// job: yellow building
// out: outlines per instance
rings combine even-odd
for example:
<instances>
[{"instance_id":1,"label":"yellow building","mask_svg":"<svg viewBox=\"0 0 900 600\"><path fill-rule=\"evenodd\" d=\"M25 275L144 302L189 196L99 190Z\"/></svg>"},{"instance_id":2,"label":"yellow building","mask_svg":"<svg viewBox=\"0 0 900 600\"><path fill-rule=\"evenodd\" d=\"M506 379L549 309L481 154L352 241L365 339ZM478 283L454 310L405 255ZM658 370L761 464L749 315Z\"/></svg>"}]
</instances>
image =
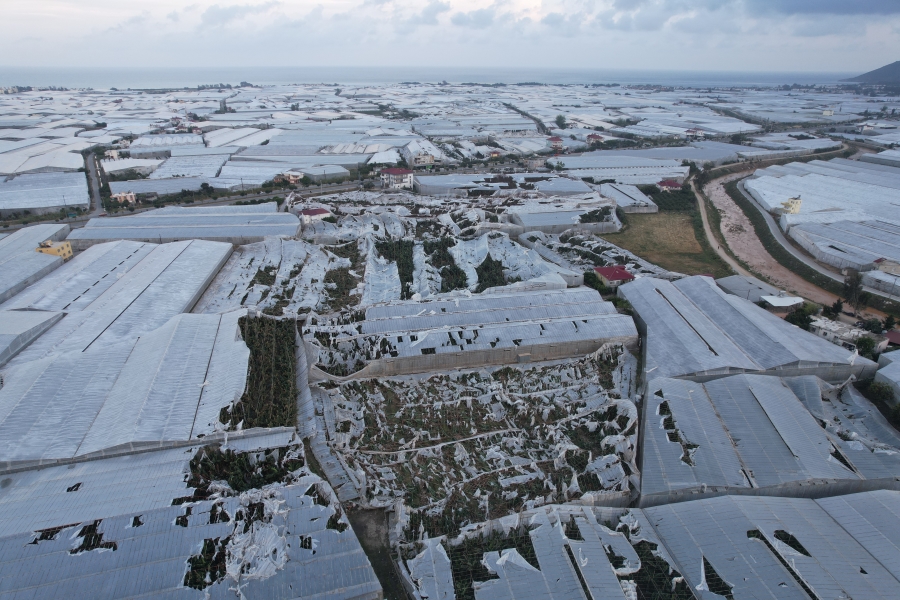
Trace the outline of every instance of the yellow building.
<instances>
[{"instance_id":1,"label":"yellow building","mask_svg":"<svg viewBox=\"0 0 900 600\"><path fill-rule=\"evenodd\" d=\"M786 201L782 203L782 212L788 214L799 214L802 204L802 199L798 196L797 197L791 198Z\"/></svg>"},{"instance_id":2,"label":"yellow building","mask_svg":"<svg viewBox=\"0 0 900 600\"><path fill-rule=\"evenodd\" d=\"M41 243L36 249L37 252L60 256L66 261L73 257L73 253L71 243L67 241L55 242L49 240Z\"/></svg>"}]
</instances>

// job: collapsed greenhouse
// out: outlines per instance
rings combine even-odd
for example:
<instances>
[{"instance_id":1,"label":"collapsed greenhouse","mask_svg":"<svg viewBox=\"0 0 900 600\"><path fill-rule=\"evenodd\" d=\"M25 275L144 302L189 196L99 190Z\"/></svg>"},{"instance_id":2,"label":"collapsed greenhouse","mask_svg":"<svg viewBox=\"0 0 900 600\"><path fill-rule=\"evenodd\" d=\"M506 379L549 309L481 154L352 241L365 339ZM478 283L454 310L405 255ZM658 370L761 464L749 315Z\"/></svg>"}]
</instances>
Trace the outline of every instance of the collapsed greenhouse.
<instances>
[{"instance_id":1,"label":"collapsed greenhouse","mask_svg":"<svg viewBox=\"0 0 900 600\"><path fill-rule=\"evenodd\" d=\"M873 430L857 426L842 409L853 401L812 375L787 379L757 375L738 375L701 383L659 377L649 382L643 418L642 490L640 505L644 507L724 494L808 497L899 487L894 475L900 470L900 449L896 435L876 436Z\"/></svg>"},{"instance_id":2,"label":"collapsed greenhouse","mask_svg":"<svg viewBox=\"0 0 900 600\"><path fill-rule=\"evenodd\" d=\"M636 460L638 412L631 398L636 390L636 360L620 346L607 346L580 360L501 367L487 367L457 372L372 379L352 379L337 385L327 381L312 386L316 427L346 470L347 485L370 506L393 507L398 535L411 542L426 532L430 537L454 532L487 518L497 518L547 503L577 500L624 506L633 500L640 486Z\"/></svg>"},{"instance_id":3,"label":"collapsed greenhouse","mask_svg":"<svg viewBox=\"0 0 900 600\"><path fill-rule=\"evenodd\" d=\"M303 334L312 353L313 372L321 377L342 376L366 377L560 359L589 354L607 343L619 343L635 348L638 333L630 316L618 314L612 303L604 302L596 291L585 288L461 297L441 301L400 303L367 308L363 320L337 324L313 318L304 326Z\"/></svg>"},{"instance_id":4,"label":"collapsed greenhouse","mask_svg":"<svg viewBox=\"0 0 900 600\"><path fill-rule=\"evenodd\" d=\"M599 598L659 598L686 600L694 598L761 598L806 600L810 598L894 598L900 581L900 571L896 559L900 543L894 523L900 510L900 491L875 491L822 499L726 497L698 500L644 509L607 508L570 505L549 505L477 525L457 536L426 538L404 545L403 575L419 598L490 600L560 597L589 600Z\"/></svg>"},{"instance_id":5,"label":"collapsed greenhouse","mask_svg":"<svg viewBox=\"0 0 900 600\"><path fill-rule=\"evenodd\" d=\"M382 597L381 586L329 485L309 469L304 446L291 430L235 432L224 446L202 445L197 441L187 447L75 463L46 469L4 473L4 493L0 498L0 560L6 594L45 597L90 597L99 599L156 595L185 598L319 598L376 600Z\"/></svg>"}]
</instances>

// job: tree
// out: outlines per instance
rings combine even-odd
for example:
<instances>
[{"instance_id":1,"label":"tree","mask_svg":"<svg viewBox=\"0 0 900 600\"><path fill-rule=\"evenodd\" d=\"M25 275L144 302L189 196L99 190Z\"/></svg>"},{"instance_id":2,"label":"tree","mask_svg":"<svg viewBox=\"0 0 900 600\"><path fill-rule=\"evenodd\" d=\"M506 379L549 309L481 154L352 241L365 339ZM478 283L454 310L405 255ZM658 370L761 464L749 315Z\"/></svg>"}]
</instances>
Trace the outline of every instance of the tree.
<instances>
[{"instance_id":1,"label":"tree","mask_svg":"<svg viewBox=\"0 0 900 600\"><path fill-rule=\"evenodd\" d=\"M856 345L858 352L861 356L867 357L871 357L874 351L875 347L875 340L868 336L863 336L859 338L858 337Z\"/></svg>"},{"instance_id":2,"label":"tree","mask_svg":"<svg viewBox=\"0 0 900 600\"><path fill-rule=\"evenodd\" d=\"M852 306L857 312L861 304L861 297L864 293L862 283L862 279L858 271L851 270L845 278L843 289L844 297L848 304Z\"/></svg>"},{"instance_id":3,"label":"tree","mask_svg":"<svg viewBox=\"0 0 900 600\"><path fill-rule=\"evenodd\" d=\"M836 316L843 312L844 305L843 301L839 298L832 304L831 309Z\"/></svg>"},{"instance_id":4,"label":"tree","mask_svg":"<svg viewBox=\"0 0 900 600\"><path fill-rule=\"evenodd\" d=\"M877 402L885 403L885 404L893 402L894 398L893 390L888 383L880 382L872 382L866 391L869 398Z\"/></svg>"},{"instance_id":5,"label":"tree","mask_svg":"<svg viewBox=\"0 0 900 600\"><path fill-rule=\"evenodd\" d=\"M883 328L889 332L893 330L896 324L896 318L892 315L887 315L883 322Z\"/></svg>"},{"instance_id":6,"label":"tree","mask_svg":"<svg viewBox=\"0 0 900 600\"><path fill-rule=\"evenodd\" d=\"M804 330L809 331L812 320L811 317L803 308L797 308L785 317L785 321L799 327Z\"/></svg>"},{"instance_id":7,"label":"tree","mask_svg":"<svg viewBox=\"0 0 900 600\"><path fill-rule=\"evenodd\" d=\"M567 121L565 116L561 114L559 114L558 116L557 114L555 121L559 129L566 129L567 127Z\"/></svg>"},{"instance_id":8,"label":"tree","mask_svg":"<svg viewBox=\"0 0 900 600\"><path fill-rule=\"evenodd\" d=\"M863 291L859 293L857 310L866 308L871 300L872 296L870 292Z\"/></svg>"},{"instance_id":9,"label":"tree","mask_svg":"<svg viewBox=\"0 0 900 600\"><path fill-rule=\"evenodd\" d=\"M863 329L875 333L880 333L883 327L882 323L879 319L875 318L865 320L863 324Z\"/></svg>"}]
</instances>

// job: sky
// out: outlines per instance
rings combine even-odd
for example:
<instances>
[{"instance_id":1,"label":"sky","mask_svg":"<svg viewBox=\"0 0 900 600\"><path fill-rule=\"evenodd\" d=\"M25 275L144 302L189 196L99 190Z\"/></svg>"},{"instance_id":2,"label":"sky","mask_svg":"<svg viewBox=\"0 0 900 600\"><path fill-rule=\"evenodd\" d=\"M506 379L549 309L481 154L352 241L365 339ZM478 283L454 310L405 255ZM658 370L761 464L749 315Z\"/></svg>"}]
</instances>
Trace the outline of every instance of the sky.
<instances>
[{"instance_id":1,"label":"sky","mask_svg":"<svg viewBox=\"0 0 900 600\"><path fill-rule=\"evenodd\" d=\"M0 67L198 67L411 66L728 71L789 71L864 72L900 59L900 0L498 0L492 3L472 0L244 0L232 3L226 0L3 0L0 24Z\"/></svg>"}]
</instances>

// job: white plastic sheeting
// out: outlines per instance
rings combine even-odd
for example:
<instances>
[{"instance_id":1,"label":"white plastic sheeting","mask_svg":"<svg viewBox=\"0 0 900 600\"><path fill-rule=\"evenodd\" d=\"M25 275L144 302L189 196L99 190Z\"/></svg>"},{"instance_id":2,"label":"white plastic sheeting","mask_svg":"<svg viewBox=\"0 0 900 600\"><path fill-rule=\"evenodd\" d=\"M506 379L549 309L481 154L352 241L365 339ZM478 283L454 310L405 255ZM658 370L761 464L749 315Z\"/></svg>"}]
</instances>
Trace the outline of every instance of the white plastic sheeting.
<instances>
[{"instance_id":1,"label":"white plastic sheeting","mask_svg":"<svg viewBox=\"0 0 900 600\"><path fill-rule=\"evenodd\" d=\"M47 240L62 240L69 232L68 225L45 224L22 228L0 240L0 291L0 302L6 301L29 285L37 281L63 264L62 257L35 252L38 245Z\"/></svg>"},{"instance_id":2,"label":"white plastic sheeting","mask_svg":"<svg viewBox=\"0 0 900 600\"><path fill-rule=\"evenodd\" d=\"M689 381L658 378L649 383L643 427L642 505L650 505L672 499L672 492L697 493L708 488L750 489L816 480L860 480L861 476L835 459L838 438L825 431L782 378L757 375L737 375L701 384Z\"/></svg>"},{"instance_id":3,"label":"white plastic sheeting","mask_svg":"<svg viewBox=\"0 0 900 600\"><path fill-rule=\"evenodd\" d=\"M64 316L61 312L28 311L0 311L0 368L2 366L51 326Z\"/></svg>"},{"instance_id":4,"label":"white plastic sheeting","mask_svg":"<svg viewBox=\"0 0 900 600\"><path fill-rule=\"evenodd\" d=\"M97 346L87 351L73 351L8 368L4 375L5 386L0 389L0 460L9 463L58 460L116 450L158 446L202 437L222 428L217 418L219 410L240 398L245 385L249 352L239 335L238 320L243 310L222 315L177 315L163 326L135 340Z\"/></svg>"},{"instance_id":5,"label":"white plastic sheeting","mask_svg":"<svg viewBox=\"0 0 900 600\"><path fill-rule=\"evenodd\" d=\"M173 499L184 496L188 491L183 478L197 447L188 447L152 452L148 452L7 474L8 482L0 499L0 538L12 535L29 533L56 526L134 512L138 513L171 506ZM77 490L66 491L77 486Z\"/></svg>"},{"instance_id":6,"label":"white plastic sheeting","mask_svg":"<svg viewBox=\"0 0 900 600\"><path fill-rule=\"evenodd\" d=\"M65 310L69 314L13 360L15 365L62 352L86 350L94 345L100 348L126 340L133 342L136 338L162 326L173 316L190 310L232 252L230 244L194 240L162 245L148 245L152 250L144 255L145 246L127 242L110 245L105 252L85 253L88 259L72 261L64 266L55 281L26 292L22 303L13 302L15 308L35 308ZM92 290L91 280L100 288L109 286L99 294ZM54 288L51 284L66 282ZM72 282L65 281L70 274Z\"/></svg>"},{"instance_id":7,"label":"white plastic sheeting","mask_svg":"<svg viewBox=\"0 0 900 600\"><path fill-rule=\"evenodd\" d=\"M267 208L254 212L243 210L232 210L227 205L215 211L206 210L195 212L188 207L179 211L150 211L130 216L91 219L85 227L75 230L69 237L75 247L86 247L95 243L118 239L152 242L167 242L189 239L218 241L230 243L245 243L261 241L267 236L279 236L292 237L297 234L300 222L295 214L274 212Z\"/></svg>"},{"instance_id":8,"label":"white plastic sheeting","mask_svg":"<svg viewBox=\"0 0 900 600\"><path fill-rule=\"evenodd\" d=\"M706 379L744 372L766 372L783 376L813 374L827 381L843 381L852 374L861 377L874 375L875 364L825 340L799 329L746 300L727 294L718 288L711 277L694 276L673 283L653 278L642 278L620 287L619 294L631 303L636 313L639 326L646 337L647 372L656 377L684 377Z\"/></svg>"}]
</instances>

